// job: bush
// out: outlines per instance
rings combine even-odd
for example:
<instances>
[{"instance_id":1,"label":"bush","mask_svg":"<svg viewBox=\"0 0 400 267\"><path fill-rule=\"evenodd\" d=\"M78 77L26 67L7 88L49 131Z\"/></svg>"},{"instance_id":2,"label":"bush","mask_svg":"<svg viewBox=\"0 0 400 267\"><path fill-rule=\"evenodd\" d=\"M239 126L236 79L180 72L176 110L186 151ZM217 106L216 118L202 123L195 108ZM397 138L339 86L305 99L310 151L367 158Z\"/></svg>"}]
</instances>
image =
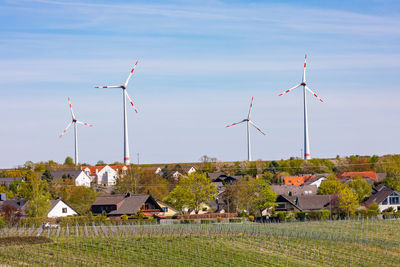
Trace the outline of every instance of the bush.
<instances>
[{"instance_id":1,"label":"bush","mask_svg":"<svg viewBox=\"0 0 400 267\"><path fill-rule=\"evenodd\" d=\"M5 227L6 224L4 220L0 217L0 229L4 227Z\"/></svg>"},{"instance_id":2,"label":"bush","mask_svg":"<svg viewBox=\"0 0 400 267\"><path fill-rule=\"evenodd\" d=\"M221 217L217 217L216 220L217 218L217 222L219 222L219 223L223 221L224 219Z\"/></svg>"},{"instance_id":3,"label":"bush","mask_svg":"<svg viewBox=\"0 0 400 267\"><path fill-rule=\"evenodd\" d=\"M248 217L249 221L253 222L254 220L254 216L251 215Z\"/></svg>"},{"instance_id":4,"label":"bush","mask_svg":"<svg viewBox=\"0 0 400 267\"><path fill-rule=\"evenodd\" d=\"M199 222L202 224L208 224L215 223L218 221L215 219L203 219Z\"/></svg>"},{"instance_id":5,"label":"bush","mask_svg":"<svg viewBox=\"0 0 400 267\"><path fill-rule=\"evenodd\" d=\"M36 227L40 226L45 223L48 222L54 222L55 224L56 220L54 219L43 217L27 217L25 218L21 218L19 222L19 225L24 225L28 227L34 226Z\"/></svg>"},{"instance_id":6,"label":"bush","mask_svg":"<svg viewBox=\"0 0 400 267\"><path fill-rule=\"evenodd\" d=\"M305 221L306 217L306 212L297 211L296 213L295 211L295 216L296 220L301 221Z\"/></svg>"},{"instance_id":7,"label":"bush","mask_svg":"<svg viewBox=\"0 0 400 267\"><path fill-rule=\"evenodd\" d=\"M121 215L121 220L125 222L126 221L129 219L129 216L125 214Z\"/></svg>"},{"instance_id":8,"label":"bush","mask_svg":"<svg viewBox=\"0 0 400 267\"><path fill-rule=\"evenodd\" d=\"M182 224L194 224L195 222L195 220L191 219L184 219L179 222Z\"/></svg>"},{"instance_id":9,"label":"bush","mask_svg":"<svg viewBox=\"0 0 400 267\"><path fill-rule=\"evenodd\" d=\"M281 211L277 212L277 215L280 220L281 221L285 222L294 221L295 219L295 213L287 211Z\"/></svg>"},{"instance_id":10,"label":"bush","mask_svg":"<svg viewBox=\"0 0 400 267\"><path fill-rule=\"evenodd\" d=\"M229 221L231 223L242 223L243 221L243 219L241 218L230 218Z\"/></svg>"},{"instance_id":11,"label":"bush","mask_svg":"<svg viewBox=\"0 0 400 267\"><path fill-rule=\"evenodd\" d=\"M312 220L320 220L324 221L329 219L330 215L330 212L327 210L320 210L318 211L311 211L307 213L307 219Z\"/></svg>"}]
</instances>

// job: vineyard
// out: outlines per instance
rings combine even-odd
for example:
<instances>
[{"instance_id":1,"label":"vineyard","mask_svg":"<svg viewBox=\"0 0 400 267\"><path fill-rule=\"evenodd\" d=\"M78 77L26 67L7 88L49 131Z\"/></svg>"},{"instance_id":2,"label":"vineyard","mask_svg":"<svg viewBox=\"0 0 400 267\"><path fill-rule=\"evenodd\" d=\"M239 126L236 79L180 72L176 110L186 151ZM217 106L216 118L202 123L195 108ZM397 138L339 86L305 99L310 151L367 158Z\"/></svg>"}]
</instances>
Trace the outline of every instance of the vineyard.
<instances>
[{"instance_id":1,"label":"vineyard","mask_svg":"<svg viewBox=\"0 0 400 267\"><path fill-rule=\"evenodd\" d=\"M0 266L115 266L119 265L138 266L400 266L400 219L378 220L360 219L356 220L273 223L260 224L256 223L234 223L147 225L128 224L120 225L78 225L49 229L26 227L4 229L0 230Z\"/></svg>"}]
</instances>

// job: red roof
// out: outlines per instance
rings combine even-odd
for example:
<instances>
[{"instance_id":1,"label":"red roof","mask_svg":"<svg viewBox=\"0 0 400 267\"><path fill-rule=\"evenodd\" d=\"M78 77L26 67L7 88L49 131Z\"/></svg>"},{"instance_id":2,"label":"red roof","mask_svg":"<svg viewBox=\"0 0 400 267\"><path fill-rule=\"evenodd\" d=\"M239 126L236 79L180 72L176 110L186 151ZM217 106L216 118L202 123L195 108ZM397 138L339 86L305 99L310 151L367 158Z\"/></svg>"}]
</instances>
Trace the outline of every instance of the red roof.
<instances>
[{"instance_id":1,"label":"red roof","mask_svg":"<svg viewBox=\"0 0 400 267\"><path fill-rule=\"evenodd\" d=\"M109 166L111 168L116 171L122 170L123 167L129 168L129 165L107 165L103 166L81 166L81 170L83 170L83 171L88 168L90 170L90 174L93 175L102 170L105 166ZM96 171L97 169L97 172Z\"/></svg>"},{"instance_id":2,"label":"red roof","mask_svg":"<svg viewBox=\"0 0 400 267\"><path fill-rule=\"evenodd\" d=\"M363 178L368 178L372 179L376 181L378 181L377 175L375 172L371 171L365 171L363 172L344 172L338 175L339 180L340 179L344 179L348 178L350 179L354 178L355 175L357 175Z\"/></svg>"},{"instance_id":3,"label":"red roof","mask_svg":"<svg viewBox=\"0 0 400 267\"><path fill-rule=\"evenodd\" d=\"M303 184L307 181L316 176L288 176L283 178L286 185L294 185L299 186Z\"/></svg>"}]
</instances>

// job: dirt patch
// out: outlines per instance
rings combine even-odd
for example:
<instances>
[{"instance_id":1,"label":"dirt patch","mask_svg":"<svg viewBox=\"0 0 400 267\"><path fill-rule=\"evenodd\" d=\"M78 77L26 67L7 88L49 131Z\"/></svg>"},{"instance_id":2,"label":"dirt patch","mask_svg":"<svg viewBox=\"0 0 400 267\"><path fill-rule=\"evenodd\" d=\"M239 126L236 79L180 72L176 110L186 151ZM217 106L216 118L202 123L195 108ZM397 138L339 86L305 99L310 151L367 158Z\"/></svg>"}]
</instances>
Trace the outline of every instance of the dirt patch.
<instances>
[{"instance_id":1,"label":"dirt patch","mask_svg":"<svg viewBox=\"0 0 400 267\"><path fill-rule=\"evenodd\" d=\"M8 246L25 245L37 244L44 243L50 243L54 241L49 238L45 237L27 236L25 237L1 237L0 240L0 247Z\"/></svg>"}]
</instances>

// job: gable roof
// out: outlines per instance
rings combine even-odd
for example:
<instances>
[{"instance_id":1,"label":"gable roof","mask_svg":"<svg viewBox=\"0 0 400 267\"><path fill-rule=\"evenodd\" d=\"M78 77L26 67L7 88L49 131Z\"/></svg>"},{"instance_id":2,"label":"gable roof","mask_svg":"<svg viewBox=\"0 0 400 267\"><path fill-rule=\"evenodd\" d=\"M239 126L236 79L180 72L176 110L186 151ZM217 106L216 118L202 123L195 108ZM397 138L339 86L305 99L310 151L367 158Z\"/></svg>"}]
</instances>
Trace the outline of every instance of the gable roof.
<instances>
[{"instance_id":1,"label":"gable roof","mask_svg":"<svg viewBox=\"0 0 400 267\"><path fill-rule=\"evenodd\" d=\"M395 191L393 188L386 186L378 186L379 190L365 201L365 205L367 206L373 203L375 203L379 204L384 200L391 194Z\"/></svg>"},{"instance_id":2,"label":"gable roof","mask_svg":"<svg viewBox=\"0 0 400 267\"><path fill-rule=\"evenodd\" d=\"M211 173L207 173L208 177L212 180L214 180L221 176L226 176L226 173L222 172L213 172Z\"/></svg>"},{"instance_id":3,"label":"gable roof","mask_svg":"<svg viewBox=\"0 0 400 267\"><path fill-rule=\"evenodd\" d=\"M332 198L330 195L301 195L303 196L298 196L296 202L297 202L297 206L302 210L318 210L329 209L330 207L331 202Z\"/></svg>"},{"instance_id":4,"label":"gable roof","mask_svg":"<svg viewBox=\"0 0 400 267\"><path fill-rule=\"evenodd\" d=\"M108 166L112 169L116 171L122 170L124 167L129 169L129 165L106 165L102 166L81 166L81 170L86 171L84 170L89 169L90 171L90 175L96 175L98 171L99 173L104 167Z\"/></svg>"},{"instance_id":5,"label":"gable roof","mask_svg":"<svg viewBox=\"0 0 400 267\"><path fill-rule=\"evenodd\" d=\"M287 185L270 185L271 189L278 195L289 195L296 196L313 194L314 195L316 194L318 189L316 185L305 185L301 186Z\"/></svg>"},{"instance_id":6,"label":"gable roof","mask_svg":"<svg viewBox=\"0 0 400 267\"><path fill-rule=\"evenodd\" d=\"M338 178L341 179L346 179L346 178L350 179L355 178L353 177L357 175L363 178L368 178L372 179L377 182L378 182L377 174L375 172L371 171L366 171L362 172L344 172L338 175Z\"/></svg>"},{"instance_id":7,"label":"gable roof","mask_svg":"<svg viewBox=\"0 0 400 267\"><path fill-rule=\"evenodd\" d=\"M109 195L99 196L92 205L115 205L119 203L126 198L124 194L116 194L114 195Z\"/></svg>"},{"instance_id":8,"label":"gable roof","mask_svg":"<svg viewBox=\"0 0 400 267\"><path fill-rule=\"evenodd\" d=\"M314 176L308 175L306 176L291 176L283 177L284 181L286 185L294 185L299 186L303 184L308 180L312 178Z\"/></svg>"},{"instance_id":9,"label":"gable roof","mask_svg":"<svg viewBox=\"0 0 400 267\"><path fill-rule=\"evenodd\" d=\"M76 179L82 172L82 170L66 170L64 171L51 171L51 174L55 179L60 178L66 177L70 177L74 179Z\"/></svg>"}]
</instances>

